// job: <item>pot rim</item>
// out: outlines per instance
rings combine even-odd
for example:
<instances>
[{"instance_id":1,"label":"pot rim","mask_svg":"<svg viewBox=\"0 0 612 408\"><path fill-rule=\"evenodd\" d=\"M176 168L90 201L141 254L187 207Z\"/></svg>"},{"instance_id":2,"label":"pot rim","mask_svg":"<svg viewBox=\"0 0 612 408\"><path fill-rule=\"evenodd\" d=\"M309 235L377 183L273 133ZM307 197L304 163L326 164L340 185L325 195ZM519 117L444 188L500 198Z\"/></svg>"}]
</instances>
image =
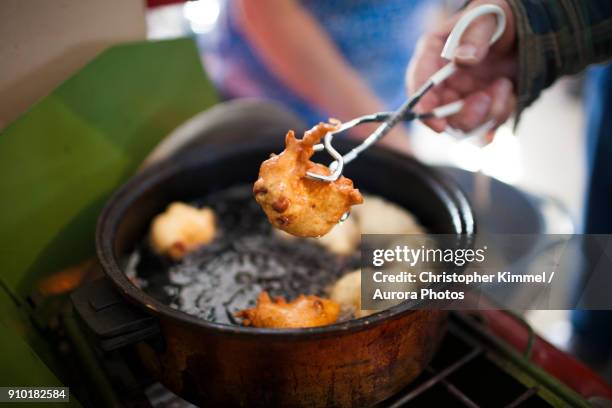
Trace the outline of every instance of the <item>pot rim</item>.
<instances>
[{"instance_id":1,"label":"pot rim","mask_svg":"<svg viewBox=\"0 0 612 408\"><path fill-rule=\"evenodd\" d=\"M104 272L125 299L148 312L160 318L169 318L188 325L194 325L213 334L232 335L263 336L278 339L297 339L327 337L361 331L390 319L398 318L422 309L414 309L414 302L408 301L365 317L325 326L289 329L267 328L257 328L211 322L170 307L135 286L126 276L114 252L113 245L116 231L126 210L142 193L170 175L187 167L201 164L206 161L217 161L235 155L239 155L258 148L271 147L269 143L258 141L240 146L218 146L196 149L180 155L180 160L172 157L150 166L132 177L117 190L109 199L98 218L96 229L96 250L98 259ZM466 245L473 245L475 230L475 224L473 212L466 195L455 183L434 169L406 156L379 146L374 146L370 150L384 156L384 161L410 161L410 165L434 180L439 193L447 196L448 200L453 202L456 208L455 221L458 236L462 237ZM343 144L356 145L354 142L342 141Z\"/></svg>"}]
</instances>

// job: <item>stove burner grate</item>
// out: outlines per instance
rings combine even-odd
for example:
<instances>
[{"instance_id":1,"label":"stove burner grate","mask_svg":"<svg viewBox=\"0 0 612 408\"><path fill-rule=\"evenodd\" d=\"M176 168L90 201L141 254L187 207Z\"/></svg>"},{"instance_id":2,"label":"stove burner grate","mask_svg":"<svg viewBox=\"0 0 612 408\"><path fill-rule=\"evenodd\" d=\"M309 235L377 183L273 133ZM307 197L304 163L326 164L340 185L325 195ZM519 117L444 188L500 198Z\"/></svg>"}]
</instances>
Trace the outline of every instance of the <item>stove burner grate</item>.
<instances>
[{"instance_id":1,"label":"stove burner grate","mask_svg":"<svg viewBox=\"0 0 612 408\"><path fill-rule=\"evenodd\" d=\"M552 401L547 401L542 395L543 387L516 367L489 344L471 333L472 318L453 313L448 332L437 354L421 376L395 396L379 405L380 408L419 407L429 407L434 406L479 408L492 406L509 408L522 407L549 407L557 405Z\"/></svg>"}]
</instances>

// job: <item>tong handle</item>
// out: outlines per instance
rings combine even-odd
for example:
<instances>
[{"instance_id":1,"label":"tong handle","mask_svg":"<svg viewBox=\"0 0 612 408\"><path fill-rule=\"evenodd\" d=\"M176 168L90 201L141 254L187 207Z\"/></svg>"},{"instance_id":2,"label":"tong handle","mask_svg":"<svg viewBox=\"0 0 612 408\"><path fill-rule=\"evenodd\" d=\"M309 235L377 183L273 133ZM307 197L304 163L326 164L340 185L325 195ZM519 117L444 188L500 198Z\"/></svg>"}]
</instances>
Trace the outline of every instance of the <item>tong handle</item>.
<instances>
[{"instance_id":1,"label":"tong handle","mask_svg":"<svg viewBox=\"0 0 612 408\"><path fill-rule=\"evenodd\" d=\"M495 43L502 35L506 27L506 16L504 11L500 6L490 4L476 7L470 10L463 15L455 25L448 37L444 47L441 53L441 57L447 60L451 61L455 54L456 50L465 31L474 20L486 14L494 14L497 18L497 27L489 42L491 44ZM430 77L428 81L414 94L417 100L432 87L438 85L456 72L457 68L455 63L449 62Z\"/></svg>"},{"instance_id":2,"label":"tong handle","mask_svg":"<svg viewBox=\"0 0 612 408\"><path fill-rule=\"evenodd\" d=\"M506 27L506 16L504 11L499 5L487 4L476 7L466 12L456 23L448 37L444 47L441 53L441 57L450 61L454 57L456 49L459 46L460 40L465 31L474 20L484 15L493 14L497 17L497 26L495 31L490 40L490 45L496 42L502 35Z\"/></svg>"}]
</instances>

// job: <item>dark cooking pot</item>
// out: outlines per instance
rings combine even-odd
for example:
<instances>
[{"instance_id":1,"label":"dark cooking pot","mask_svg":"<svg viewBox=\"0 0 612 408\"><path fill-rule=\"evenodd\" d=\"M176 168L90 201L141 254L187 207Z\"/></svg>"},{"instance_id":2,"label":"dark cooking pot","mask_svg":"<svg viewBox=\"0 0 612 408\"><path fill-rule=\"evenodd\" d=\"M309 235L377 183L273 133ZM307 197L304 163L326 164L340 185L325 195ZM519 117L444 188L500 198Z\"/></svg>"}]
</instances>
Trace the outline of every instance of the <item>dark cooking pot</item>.
<instances>
[{"instance_id":1,"label":"dark cooking pot","mask_svg":"<svg viewBox=\"0 0 612 408\"><path fill-rule=\"evenodd\" d=\"M272 152L281 151L282 137L263 140L249 140L234 146L200 147L150 167L126 183L110 200L99 218L96 239L99 261L112 286L120 295L100 294L102 289L77 292L73 300L79 314L109 350L134 342L144 364L153 376L179 395L197 404L206 406L368 406L388 398L414 379L428 363L443 334L447 315L445 311L411 310L409 305L403 304L368 317L323 327L303 329L258 329L212 323L171 308L138 289L126 276L123 268L125 257L146 233L152 218L174 200L189 201L233 185L254 182L260 164ZM375 147L347 167L345 173L360 189L386 198L412 211L431 233L457 234L465 245L470 245L475 229L472 211L464 195L456 185L432 169L402 155ZM354 145L345 141L337 145L343 150ZM114 307L119 308L113 316L110 310Z\"/></svg>"}]
</instances>

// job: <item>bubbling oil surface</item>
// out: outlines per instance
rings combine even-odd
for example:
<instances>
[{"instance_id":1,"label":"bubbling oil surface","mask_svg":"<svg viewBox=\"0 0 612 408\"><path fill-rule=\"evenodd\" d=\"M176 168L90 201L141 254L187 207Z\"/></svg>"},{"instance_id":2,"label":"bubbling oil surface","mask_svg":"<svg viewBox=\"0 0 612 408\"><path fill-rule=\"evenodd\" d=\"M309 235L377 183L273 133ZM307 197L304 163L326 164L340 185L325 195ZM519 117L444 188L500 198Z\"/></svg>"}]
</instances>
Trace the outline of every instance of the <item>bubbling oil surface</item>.
<instances>
[{"instance_id":1,"label":"bubbling oil surface","mask_svg":"<svg viewBox=\"0 0 612 408\"><path fill-rule=\"evenodd\" d=\"M126 261L126 273L135 284L153 297L174 308L209 321L230 324L240 324L232 315L238 310L254 306L256 298L262 290L268 291L271 296L283 296L290 301L301 294L312 294L325 297L326 289L345 273L358 267L359 261L358 254L343 257L333 254L315 242L303 239L285 239L274 233L262 210L252 197L250 184L235 187L212 194L193 204L210 207L215 211L217 222L217 235L211 244L189 254L179 262L173 262L154 253L145 236Z\"/></svg>"}]
</instances>

